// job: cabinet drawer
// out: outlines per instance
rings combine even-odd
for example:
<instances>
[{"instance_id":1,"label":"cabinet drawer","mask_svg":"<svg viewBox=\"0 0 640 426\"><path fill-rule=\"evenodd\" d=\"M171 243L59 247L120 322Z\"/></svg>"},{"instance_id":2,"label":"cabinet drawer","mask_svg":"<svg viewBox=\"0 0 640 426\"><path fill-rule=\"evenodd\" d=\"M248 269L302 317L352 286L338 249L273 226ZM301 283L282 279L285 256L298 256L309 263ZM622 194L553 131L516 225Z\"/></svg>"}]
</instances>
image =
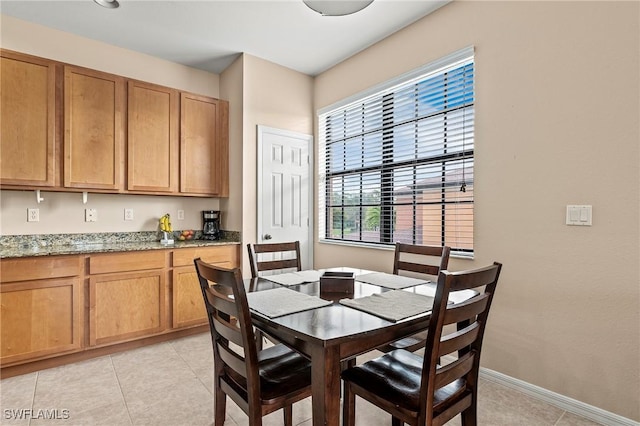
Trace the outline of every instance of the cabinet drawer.
<instances>
[{"instance_id":1,"label":"cabinet drawer","mask_svg":"<svg viewBox=\"0 0 640 426\"><path fill-rule=\"evenodd\" d=\"M227 264L225 266L230 268L239 266L239 255L238 250L240 246L235 244L226 246L206 247L190 248L174 250L173 253L173 266L193 266L194 259L199 257L204 261L208 263L221 264Z\"/></svg>"},{"instance_id":2,"label":"cabinet drawer","mask_svg":"<svg viewBox=\"0 0 640 426\"><path fill-rule=\"evenodd\" d=\"M163 269L165 266L165 250L156 250L158 251L135 252L113 253L93 255L89 258L89 274L99 274L117 272L123 272L156 269Z\"/></svg>"},{"instance_id":3,"label":"cabinet drawer","mask_svg":"<svg viewBox=\"0 0 640 426\"><path fill-rule=\"evenodd\" d=\"M0 275L2 282L14 282L43 279L76 276L80 275L82 264L80 256L48 256L46 257L35 257L12 259L2 259L0 262Z\"/></svg>"}]
</instances>

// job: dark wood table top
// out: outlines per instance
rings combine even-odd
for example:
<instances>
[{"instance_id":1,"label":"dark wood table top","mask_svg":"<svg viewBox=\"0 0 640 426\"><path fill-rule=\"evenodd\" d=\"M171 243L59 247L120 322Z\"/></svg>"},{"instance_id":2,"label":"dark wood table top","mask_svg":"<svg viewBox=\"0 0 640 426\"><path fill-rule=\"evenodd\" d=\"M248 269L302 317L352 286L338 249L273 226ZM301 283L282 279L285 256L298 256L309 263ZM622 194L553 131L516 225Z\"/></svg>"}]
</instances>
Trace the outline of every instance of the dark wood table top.
<instances>
[{"instance_id":1,"label":"dark wood table top","mask_svg":"<svg viewBox=\"0 0 640 426\"><path fill-rule=\"evenodd\" d=\"M343 267L326 269L333 271L351 271L355 273L356 277L353 294L329 293L321 294L319 282L307 283L290 286L283 286L263 278L245 280L249 291L261 291L284 287L310 295L333 301L333 305L292 314L276 318L269 318L259 313L251 312L256 324L270 323L275 327L283 328L302 334L307 339L321 342L325 345L337 344L354 336L370 333L378 332L382 329L393 328L404 328L411 324L419 323L421 328L426 328L428 324L429 313L423 314L396 322L389 321L371 314L342 305L338 301L344 298L352 298L356 299L392 290L380 286L357 281L357 275L369 273L373 271ZM409 288L403 290L433 297L435 293L435 281ZM469 299L473 293L459 292L460 294L452 294L453 303Z\"/></svg>"}]
</instances>

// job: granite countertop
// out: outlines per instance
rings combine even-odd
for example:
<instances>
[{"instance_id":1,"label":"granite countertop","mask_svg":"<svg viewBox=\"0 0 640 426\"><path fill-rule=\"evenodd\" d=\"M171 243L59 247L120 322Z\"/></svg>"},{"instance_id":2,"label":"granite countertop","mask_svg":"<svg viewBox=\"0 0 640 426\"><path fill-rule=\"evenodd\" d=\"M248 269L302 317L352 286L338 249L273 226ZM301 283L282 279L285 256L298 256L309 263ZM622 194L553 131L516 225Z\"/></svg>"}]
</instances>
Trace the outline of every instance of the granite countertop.
<instances>
[{"instance_id":1,"label":"granite countertop","mask_svg":"<svg viewBox=\"0 0 640 426\"><path fill-rule=\"evenodd\" d=\"M141 232L137 233L117 233L83 234L37 235L13 236L0 236L0 259L38 256L65 255L133 251L175 249L235 244L240 244L239 234L234 232L224 232L221 239L214 241L198 239L201 235L196 232L196 239L185 241L180 241L176 239L174 244L161 244L155 233Z\"/></svg>"}]
</instances>

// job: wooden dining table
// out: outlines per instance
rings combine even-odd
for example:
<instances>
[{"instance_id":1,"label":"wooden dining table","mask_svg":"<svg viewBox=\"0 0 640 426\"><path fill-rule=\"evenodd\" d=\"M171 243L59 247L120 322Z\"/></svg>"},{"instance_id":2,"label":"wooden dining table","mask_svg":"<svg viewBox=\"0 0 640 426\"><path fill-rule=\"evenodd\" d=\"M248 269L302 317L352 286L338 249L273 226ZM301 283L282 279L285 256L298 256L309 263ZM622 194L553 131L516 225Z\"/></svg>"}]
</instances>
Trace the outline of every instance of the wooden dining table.
<instances>
[{"instance_id":1,"label":"wooden dining table","mask_svg":"<svg viewBox=\"0 0 640 426\"><path fill-rule=\"evenodd\" d=\"M357 276L371 271L349 268L331 268L330 271L355 272L356 278L352 294L321 294L319 282L307 283L286 287L293 290L333 301L332 305L273 318L252 310L252 321L257 328L294 349L311 360L312 378L312 413L314 426L325 425L338 426L340 416L340 375L344 364L359 355L396 340L426 329L430 318L429 312L395 322L337 303L340 298L359 298L391 290L380 286L357 281ZM282 287L281 285L264 278L245 279L248 292L262 291ZM412 287L404 290L434 297L435 293L435 282ZM471 298L473 293L452 294L451 300L455 303Z\"/></svg>"}]
</instances>

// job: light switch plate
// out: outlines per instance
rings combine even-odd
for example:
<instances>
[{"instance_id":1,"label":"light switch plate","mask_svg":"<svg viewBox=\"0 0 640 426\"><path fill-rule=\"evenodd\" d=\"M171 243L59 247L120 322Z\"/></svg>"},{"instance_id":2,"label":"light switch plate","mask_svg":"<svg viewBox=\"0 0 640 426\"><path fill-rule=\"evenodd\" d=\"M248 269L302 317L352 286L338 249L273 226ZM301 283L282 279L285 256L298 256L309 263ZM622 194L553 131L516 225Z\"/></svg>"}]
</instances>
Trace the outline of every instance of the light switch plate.
<instances>
[{"instance_id":1,"label":"light switch plate","mask_svg":"<svg viewBox=\"0 0 640 426\"><path fill-rule=\"evenodd\" d=\"M592 226L592 205L567 205L566 212L566 224L572 226Z\"/></svg>"}]
</instances>

